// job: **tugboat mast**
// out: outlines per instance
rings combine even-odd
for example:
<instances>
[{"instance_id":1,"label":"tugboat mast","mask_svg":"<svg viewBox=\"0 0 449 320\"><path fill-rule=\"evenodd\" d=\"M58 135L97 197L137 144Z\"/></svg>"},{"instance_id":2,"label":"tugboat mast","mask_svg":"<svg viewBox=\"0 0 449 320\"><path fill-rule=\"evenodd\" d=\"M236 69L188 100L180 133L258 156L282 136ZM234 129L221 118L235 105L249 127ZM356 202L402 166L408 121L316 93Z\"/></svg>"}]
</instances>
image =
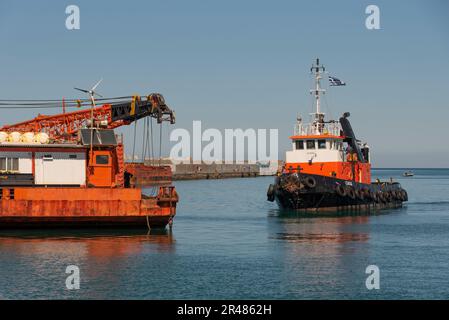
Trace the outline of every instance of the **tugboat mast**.
<instances>
[{"instance_id":1,"label":"tugboat mast","mask_svg":"<svg viewBox=\"0 0 449 320\"><path fill-rule=\"evenodd\" d=\"M324 126L324 116L325 114L321 112L320 107L320 94L325 94L325 90L321 88L320 83L321 78L322 80L321 74L325 72L325 67L322 65L320 65L319 58L316 59L316 64L312 65L311 69L311 73L313 73L315 78L315 90L310 90L310 94L314 94L315 98L315 113L311 114L313 118L313 124L315 128L316 134L322 134Z\"/></svg>"}]
</instances>

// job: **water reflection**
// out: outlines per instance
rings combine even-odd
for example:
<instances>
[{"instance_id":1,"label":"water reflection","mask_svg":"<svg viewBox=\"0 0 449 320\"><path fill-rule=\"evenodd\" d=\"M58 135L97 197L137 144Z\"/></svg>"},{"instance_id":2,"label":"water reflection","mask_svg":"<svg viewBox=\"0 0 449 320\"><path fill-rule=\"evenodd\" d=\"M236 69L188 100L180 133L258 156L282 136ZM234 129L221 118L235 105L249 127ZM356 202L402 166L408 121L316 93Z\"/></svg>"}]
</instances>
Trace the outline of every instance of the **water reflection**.
<instances>
[{"instance_id":1,"label":"water reflection","mask_svg":"<svg viewBox=\"0 0 449 320\"><path fill-rule=\"evenodd\" d=\"M344 234L346 233L330 234L315 234L311 233L305 234L299 234L279 233L273 238L294 242L336 242L359 241L364 241L368 240L368 235L361 233L352 233Z\"/></svg>"},{"instance_id":2,"label":"water reflection","mask_svg":"<svg viewBox=\"0 0 449 320\"><path fill-rule=\"evenodd\" d=\"M78 230L7 230L0 231L0 246L3 251L11 250L18 254L54 255L60 253L65 253L78 256L78 258L112 258L122 256L133 255L141 253L145 249L158 252L169 252L175 250L175 239L172 231L162 230L151 230L150 232L141 229L137 230L95 230L82 229Z\"/></svg>"},{"instance_id":3,"label":"water reflection","mask_svg":"<svg viewBox=\"0 0 449 320\"><path fill-rule=\"evenodd\" d=\"M287 284L285 290L292 296L301 296L305 298L324 298L338 295L343 297L348 284L352 284L362 287L365 275L365 268L370 262L370 216L362 213L358 215L353 212L339 212L333 215L320 216L293 212L288 212L277 210L269 211L269 238L275 241L275 245L281 248L279 258L282 262L283 268L283 281ZM318 283L324 290L308 290L307 288L315 287Z\"/></svg>"},{"instance_id":4,"label":"water reflection","mask_svg":"<svg viewBox=\"0 0 449 320\"><path fill-rule=\"evenodd\" d=\"M369 233L360 231L358 226L369 223L370 216L365 212L358 212L344 211L333 213L328 213L325 215L292 211L274 210L270 210L268 215L277 221L277 232L270 238L284 240L292 242L319 242L340 243L354 241L367 241L369 238Z\"/></svg>"},{"instance_id":5,"label":"water reflection","mask_svg":"<svg viewBox=\"0 0 449 320\"><path fill-rule=\"evenodd\" d=\"M318 212L310 211L304 211L299 210L297 211L293 210L279 209L271 209L267 212L269 216L289 219L290 218L331 218L354 217L365 217L369 216L386 214L392 210L381 210L377 209L363 210L350 210L328 211L316 211Z\"/></svg>"},{"instance_id":6,"label":"water reflection","mask_svg":"<svg viewBox=\"0 0 449 320\"><path fill-rule=\"evenodd\" d=\"M0 231L0 262L2 278L0 282L6 294L12 297L31 294L34 298L47 298L51 297L104 299L108 297L110 292L127 285L126 281L135 270L146 270L151 263L153 255L163 255L176 251L176 241L173 233L169 231L154 230L149 233L145 230L37 230L27 231ZM86 287L93 286L99 290L89 291L71 291L65 290L66 267L73 264L80 268L82 285ZM11 279L15 285L10 285L6 278Z\"/></svg>"}]
</instances>

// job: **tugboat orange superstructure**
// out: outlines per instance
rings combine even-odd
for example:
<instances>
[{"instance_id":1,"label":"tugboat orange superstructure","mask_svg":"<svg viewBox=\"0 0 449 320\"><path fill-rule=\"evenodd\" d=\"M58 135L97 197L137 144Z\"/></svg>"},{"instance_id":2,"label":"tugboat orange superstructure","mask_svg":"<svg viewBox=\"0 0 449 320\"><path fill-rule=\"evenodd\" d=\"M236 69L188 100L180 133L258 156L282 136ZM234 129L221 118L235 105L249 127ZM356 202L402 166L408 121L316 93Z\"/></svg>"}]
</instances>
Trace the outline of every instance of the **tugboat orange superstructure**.
<instances>
[{"instance_id":1,"label":"tugboat orange superstructure","mask_svg":"<svg viewBox=\"0 0 449 320\"><path fill-rule=\"evenodd\" d=\"M175 215L178 196L174 187L170 185L160 186L156 195L150 196L142 194L141 188L135 188L130 182L131 176L125 169L122 138L114 133L113 129L130 123L144 117L154 117L160 123L167 121L174 123L174 115L160 94L153 94L142 100L137 95L130 101L123 101L83 110L51 116L39 116L32 120L9 126L5 126L0 129L0 228L49 227L164 227L172 222Z\"/></svg>"},{"instance_id":2,"label":"tugboat orange superstructure","mask_svg":"<svg viewBox=\"0 0 449 320\"><path fill-rule=\"evenodd\" d=\"M293 149L286 152L286 161L281 174L277 177L274 185L270 185L267 194L269 201L277 201L282 208L293 209L334 210L347 208L352 209L369 208L373 207L380 208L401 206L403 201L408 201L408 194L398 183L388 182L381 182L371 183L370 149L367 144L357 140L348 119L350 113L346 113L337 121L333 120L325 121L325 114L320 111L320 95L326 91L320 87L321 74L326 70L319 63L318 59L311 69L315 79L315 88L310 91L315 99L315 111L312 115L312 122L308 124L303 124L302 119L298 117L294 135L290 137Z\"/></svg>"}]
</instances>

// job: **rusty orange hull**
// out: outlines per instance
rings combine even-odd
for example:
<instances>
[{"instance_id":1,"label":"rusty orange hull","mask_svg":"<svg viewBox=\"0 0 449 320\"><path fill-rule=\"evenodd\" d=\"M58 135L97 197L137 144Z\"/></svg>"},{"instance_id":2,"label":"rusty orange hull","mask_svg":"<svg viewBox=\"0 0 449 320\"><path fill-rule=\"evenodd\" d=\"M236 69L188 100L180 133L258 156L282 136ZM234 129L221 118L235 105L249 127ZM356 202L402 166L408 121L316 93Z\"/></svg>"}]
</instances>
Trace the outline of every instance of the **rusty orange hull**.
<instances>
[{"instance_id":1,"label":"rusty orange hull","mask_svg":"<svg viewBox=\"0 0 449 320\"><path fill-rule=\"evenodd\" d=\"M142 163L125 163L125 170L133 175L133 184L136 186L141 187L170 184L172 181L172 171L170 166L156 166L146 165Z\"/></svg>"},{"instance_id":2,"label":"rusty orange hull","mask_svg":"<svg viewBox=\"0 0 449 320\"><path fill-rule=\"evenodd\" d=\"M79 188L59 187L55 188L31 187L10 187L1 189L0 212L0 228L21 227L145 227L164 227L173 220L176 213L177 195L173 187L161 187L158 195L154 197L143 196L140 189L114 188Z\"/></svg>"}]
</instances>

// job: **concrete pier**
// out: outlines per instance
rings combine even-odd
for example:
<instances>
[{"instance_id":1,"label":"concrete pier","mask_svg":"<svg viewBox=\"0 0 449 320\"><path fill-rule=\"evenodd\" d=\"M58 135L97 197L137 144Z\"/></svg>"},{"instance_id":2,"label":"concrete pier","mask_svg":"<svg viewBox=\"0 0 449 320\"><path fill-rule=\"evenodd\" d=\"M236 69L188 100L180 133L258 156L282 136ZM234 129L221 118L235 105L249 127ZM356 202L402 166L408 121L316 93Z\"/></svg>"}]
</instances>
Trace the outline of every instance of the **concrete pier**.
<instances>
[{"instance_id":1,"label":"concrete pier","mask_svg":"<svg viewBox=\"0 0 449 320\"><path fill-rule=\"evenodd\" d=\"M275 175L279 167L279 163L237 163L223 164L211 163L213 164L187 162L179 163L167 158L161 159L145 160L145 162L132 163L130 162L126 163L127 170L132 174L135 181L135 185L140 186L145 186L178 180L216 179L229 178L253 177L271 175Z\"/></svg>"},{"instance_id":2,"label":"concrete pier","mask_svg":"<svg viewBox=\"0 0 449 320\"><path fill-rule=\"evenodd\" d=\"M255 164L206 164L177 164L173 165L173 180L209 179L233 178L236 177L257 177L260 173L259 165Z\"/></svg>"}]
</instances>

